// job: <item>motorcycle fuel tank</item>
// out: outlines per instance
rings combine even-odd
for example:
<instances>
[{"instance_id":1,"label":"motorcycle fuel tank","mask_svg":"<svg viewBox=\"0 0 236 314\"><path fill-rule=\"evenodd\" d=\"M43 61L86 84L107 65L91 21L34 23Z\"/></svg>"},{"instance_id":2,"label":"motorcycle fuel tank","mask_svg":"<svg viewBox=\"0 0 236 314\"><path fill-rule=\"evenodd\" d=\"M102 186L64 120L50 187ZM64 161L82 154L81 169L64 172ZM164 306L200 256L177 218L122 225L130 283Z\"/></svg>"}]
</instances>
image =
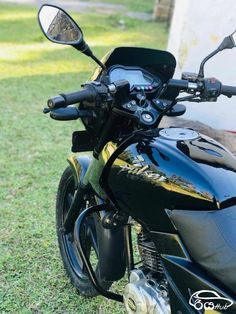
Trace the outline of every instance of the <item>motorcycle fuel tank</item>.
<instances>
[{"instance_id":1,"label":"motorcycle fuel tank","mask_svg":"<svg viewBox=\"0 0 236 314\"><path fill-rule=\"evenodd\" d=\"M121 209L127 212L136 219L145 223L153 230L168 232L173 231L173 227L168 217L168 210L176 209L187 210L218 210L236 204L236 158L224 147L219 143L208 137L190 129L178 128L167 128L151 131L141 132L127 140L116 149L105 166L101 180L102 184L108 195L117 205Z\"/></svg>"}]
</instances>

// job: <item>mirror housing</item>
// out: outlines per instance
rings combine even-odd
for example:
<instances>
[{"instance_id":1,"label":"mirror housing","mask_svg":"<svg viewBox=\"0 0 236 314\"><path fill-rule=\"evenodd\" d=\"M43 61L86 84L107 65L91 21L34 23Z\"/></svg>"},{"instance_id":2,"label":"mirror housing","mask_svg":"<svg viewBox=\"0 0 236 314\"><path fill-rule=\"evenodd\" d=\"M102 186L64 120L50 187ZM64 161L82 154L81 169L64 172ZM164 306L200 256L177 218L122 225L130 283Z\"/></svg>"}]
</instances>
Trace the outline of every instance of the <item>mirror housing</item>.
<instances>
[{"instance_id":1,"label":"mirror housing","mask_svg":"<svg viewBox=\"0 0 236 314\"><path fill-rule=\"evenodd\" d=\"M41 6L41 7L38 13L38 21L41 29L46 38L55 43L67 45L71 45L72 46L81 52L90 57L106 71L105 65L98 60L93 54L93 53L88 45L85 41L83 37L83 33L81 29L73 19L67 12L60 8L56 6L49 4L45 4Z\"/></svg>"},{"instance_id":2,"label":"mirror housing","mask_svg":"<svg viewBox=\"0 0 236 314\"><path fill-rule=\"evenodd\" d=\"M53 5L44 4L40 9L38 13L38 18L39 24L43 33L46 37L46 38L55 43L67 45L77 46L78 48L83 45L84 40L83 39L83 34L81 29L71 17L62 9Z\"/></svg>"},{"instance_id":3,"label":"mirror housing","mask_svg":"<svg viewBox=\"0 0 236 314\"><path fill-rule=\"evenodd\" d=\"M217 51L221 51L225 49L231 49L235 47L236 47L236 31L234 32L229 36L224 38L224 39L220 45L217 49Z\"/></svg>"},{"instance_id":4,"label":"mirror housing","mask_svg":"<svg viewBox=\"0 0 236 314\"><path fill-rule=\"evenodd\" d=\"M233 42L235 48L236 46L236 31L234 32L230 35L231 39L232 43Z\"/></svg>"}]
</instances>

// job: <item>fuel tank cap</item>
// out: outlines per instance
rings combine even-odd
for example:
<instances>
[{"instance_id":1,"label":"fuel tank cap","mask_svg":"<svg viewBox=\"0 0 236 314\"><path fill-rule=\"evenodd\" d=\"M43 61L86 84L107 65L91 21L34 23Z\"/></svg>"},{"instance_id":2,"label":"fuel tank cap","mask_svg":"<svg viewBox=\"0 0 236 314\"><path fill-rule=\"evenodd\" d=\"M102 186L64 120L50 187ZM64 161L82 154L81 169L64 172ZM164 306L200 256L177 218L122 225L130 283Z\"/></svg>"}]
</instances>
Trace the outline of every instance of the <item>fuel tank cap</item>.
<instances>
[{"instance_id":1,"label":"fuel tank cap","mask_svg":"<svg viewBox=\"0 0 236 314\"><path fill-rule=\"evenodd\" d=\"M199 133L193 130L185 128L176 128L172 127L174 128L165 128L159 131L159 135L164 138L170 140L192 140L197 139L200 135Z\"/></svg>"}]
</instances>

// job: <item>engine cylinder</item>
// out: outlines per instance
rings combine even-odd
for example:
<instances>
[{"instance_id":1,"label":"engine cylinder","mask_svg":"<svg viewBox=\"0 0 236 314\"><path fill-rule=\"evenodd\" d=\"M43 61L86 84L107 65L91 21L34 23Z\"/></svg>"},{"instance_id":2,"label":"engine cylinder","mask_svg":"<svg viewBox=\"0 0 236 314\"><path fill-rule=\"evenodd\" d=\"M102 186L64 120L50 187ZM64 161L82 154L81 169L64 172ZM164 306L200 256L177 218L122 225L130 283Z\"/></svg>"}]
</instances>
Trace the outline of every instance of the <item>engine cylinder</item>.
<instances>
[{"instance_id":1,"label":"engine cylinder","mask_svg":"<svg viewBox=\"0 0 236 314\"><path fill-rule=\"evenodd\" d=\"M159 253L157 251L154 243L151 239L149 235L146 231L142 230L138 235L138 244L140 253L142 258L143 264L145 267L154 272L160 274L158 275L164 276L164 272Z\"/></svg>"}]
</instances>

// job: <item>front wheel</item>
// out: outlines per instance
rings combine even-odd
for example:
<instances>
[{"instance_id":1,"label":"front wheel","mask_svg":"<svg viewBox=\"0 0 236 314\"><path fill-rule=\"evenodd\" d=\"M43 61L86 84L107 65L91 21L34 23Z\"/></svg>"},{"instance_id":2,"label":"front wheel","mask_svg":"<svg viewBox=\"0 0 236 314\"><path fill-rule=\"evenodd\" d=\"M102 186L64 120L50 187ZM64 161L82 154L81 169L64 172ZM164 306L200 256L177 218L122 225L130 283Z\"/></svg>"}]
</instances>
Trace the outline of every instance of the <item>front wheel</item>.
<instances>
[{"instance_id":1,"label":"front wheel","mask_svg":"<svg viewBox=\"0 0 236 314\"><path fill-rule=\"evenodd\" d=\"M63 231L64 222L76 192L74 179L72 171L70 167L67 167L62 175L58 188L56 206L56 224L57 234L61 256L66 272L72 283L80 294L90 297L96 296L99 294L92 284L80 258L73 236L73 232L65 235ZM99 278L99 268L98 247L95 223L100 223L98 218L95 213L94 215L86 219L82 233L83 245L85 249L86 253L95 269L95 273L101 286L107 291L110 287L112 282L105 281ZM96 204L94 195L89 195L82 206L81 211L88 207Z\"/></svg>"}]
</instances>

